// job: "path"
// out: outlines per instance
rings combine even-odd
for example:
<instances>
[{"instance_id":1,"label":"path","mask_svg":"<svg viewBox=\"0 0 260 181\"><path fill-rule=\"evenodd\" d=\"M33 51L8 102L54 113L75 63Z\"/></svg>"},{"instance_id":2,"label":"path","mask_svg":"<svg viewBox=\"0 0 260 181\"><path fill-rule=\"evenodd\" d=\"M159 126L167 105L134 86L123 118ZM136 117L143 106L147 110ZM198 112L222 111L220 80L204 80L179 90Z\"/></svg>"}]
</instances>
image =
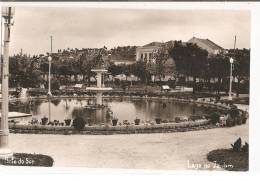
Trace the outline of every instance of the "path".
<instances>
[{"instance_id":1,"label":"path","mask_svg":"<svg viewBox=\"0 0 260 181\"><path fill-rule=\"evenodd\" d=\"M141 169L187 169L187 163L188 159L192 163L207 163L206 156L209 151L221 148L229 148L231 143L232 143L239 137L241 137L243 141L248 141L248 124L229 128L220 128L208 130L177 133L155 134L110 135L38 135L32 134L28 135L24 134L10 134L10 146L14 152L39 153L50 155L55 159L55 166L71 166L75 167L79 166L95 168L118 168Z\"/></svg>"}]
</instances>

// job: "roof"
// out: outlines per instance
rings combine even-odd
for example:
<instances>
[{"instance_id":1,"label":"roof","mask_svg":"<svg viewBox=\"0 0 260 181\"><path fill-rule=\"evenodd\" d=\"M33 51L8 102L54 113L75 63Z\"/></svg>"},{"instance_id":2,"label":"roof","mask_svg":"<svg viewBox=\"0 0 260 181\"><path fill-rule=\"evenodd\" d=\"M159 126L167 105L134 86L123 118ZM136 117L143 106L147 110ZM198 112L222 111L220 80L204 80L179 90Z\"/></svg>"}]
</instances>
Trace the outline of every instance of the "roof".
<instances>
[{"instance_id":1,"label":"roof","mask_svg":"<svg viewBox=\"0 0 260 181\"><path fill-rule=\"evenodd\" d=\"M218 50L219 49L224 50L224 48L223 48L212 41L208 39L204 39L193 37L187 42L192 43L193 43L193 40L196 40L208 46L213 49L217 49Z\"/></svg>"},{"instance_id":2,"label":"roof","mask_svg":"<svg viewBox=\"0 0 260 181\"><path fill-rule=\"evenodd\" d=\"M164 43L158 42L152 42L150 43L145 45L142 47L155 46L160 46Z\"/></svg>"}]
</instances>

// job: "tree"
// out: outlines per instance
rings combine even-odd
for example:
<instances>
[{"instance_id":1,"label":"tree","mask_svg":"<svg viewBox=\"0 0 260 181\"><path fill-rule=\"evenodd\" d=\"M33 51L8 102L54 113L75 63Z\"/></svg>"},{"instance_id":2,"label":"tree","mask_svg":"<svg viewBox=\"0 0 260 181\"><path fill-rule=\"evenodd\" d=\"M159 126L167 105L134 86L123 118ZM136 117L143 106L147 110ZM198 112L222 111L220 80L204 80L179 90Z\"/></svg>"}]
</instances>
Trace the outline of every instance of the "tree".
<instances>
[{"instance_id":1,"label":"tree","mask_svg":"<svg viewBox=\"0 0 260 181\"><path fill-rule=\"evenodd\" d=\"M221 55L217 55L215 56L210 58L208 62L209 64L209 75L207 75L211 78L216 78L218 79L217 90L217 94L219 94L221 86L223 83L223 79L229 76L230 71L230 67L229 58L226 56Z\"/></svg>"},{"instance_id":2,"label":"tree","mask_svg":"<svg viewBox=\"0 0 260 181\"><path fill-rule=\"evenodd\" d=\"M17 55L10 57L9 65L10 67L10 85L13 86L19 87L20 86L28 88L29 87L39 87L43 80L41 77L41 73L37 66L35 65L38 64L36 55L31 58L25 55L18 54L20 55Z\"/></svg>"},{"instance_id":3,"label":"tree","mask_svg":"<svg viewBox=\"0 0 260 181\"><path fill-rule=\"evenodd\" d=\"M148 70L146 62L142 61L137 61L136 63L132 65L131 69L133 74L134 75L140 78L142 82L147 84L148 80L150 80L151 76L150 72Z\"/></svg>"},{"instance_id":4,"label":"tree","mask_svg":"<svg viewBox=\"0 0 260 181\"><path fill-rule=\"evenodd\" d=\"M207 51L202 49L195 44L190 43L186 43L185 46L181 41L177 42L177 40L174 44L174 47L171 48L169 52L170 56L174 59L176 66L176 70L180 73L187 76L192 76L193 78L193 93L195 93L196 87L196 80L198 77L202 77L202 76L207 65L207 61L208 53Z\"/></svg>"},{"instance_id":5,"label":"tree","mask_svg":"<svg viewBox=\"0 0 260 181\"><path fill-rule=\"evenodd\" d=\"M118 75L123 73L122 67L118 65L116 65L113 63L109 65L111 66L108 67L108 71L114 78L117 74Z\"/></svg>"},{"instance_id":6,"label":"tree","mask_svg":"<svg viewBox=\"0 0 260 181\"><path fill-rule=\"evenodd\" d=\"M237 49L236 50L232 50L229 52L231 57L233 57L235 61L234 60L234 65L233 76L237 78L236 96L238 97L240 92L240 84L242 80L248 80L248 79L250 76L250 50L246 49L240 49L242 50Z\"/></svg>"},{"instance_id":7,"label":"tree","mask_svg":"<svg viewBox=\"0 0 260 181\"><path fill-rule=\"evenodd\" d=\"M155 65L156 66L150 65L150 67L153 72L155 71L155 75L157 75L157 77L158 75L160 82L163 75L164 77L165 69L165 63L169 57L168 52L168 51L165 44L162 44L160 47L153 52L153 56ZM154 63L149 63L152 64Z\"/></svg>"},{"instance_id":8,"label":"tree","mask_svg":"<svg viewBox=\"0 0 260 181\"><path fill-rule=\"evenodd\" d=\"M98 66L100 66L100 64L104 64L105 68L107 66L108 54L106 47L103 48L91 51L87 51L82 54L79 59L79 71L83 74L84 80L86 76L88 81L88 87L90 84L90 79L91 77L95 77L95 73L91 71L94 68Z\"/></svg>"}]
</instances>

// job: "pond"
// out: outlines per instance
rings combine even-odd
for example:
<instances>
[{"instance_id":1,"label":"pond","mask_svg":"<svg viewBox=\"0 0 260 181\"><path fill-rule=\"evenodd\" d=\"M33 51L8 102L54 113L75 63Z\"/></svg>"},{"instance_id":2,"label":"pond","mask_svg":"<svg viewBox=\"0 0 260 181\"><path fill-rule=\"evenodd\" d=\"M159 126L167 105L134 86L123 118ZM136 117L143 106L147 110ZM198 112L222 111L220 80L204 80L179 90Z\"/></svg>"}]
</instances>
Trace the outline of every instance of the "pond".
<instances>
[{"instance_id":1,"label":"pond","mask_svg":"<svg viewBox=\"0 0 260 181\"><path fill-rule=\"evenodd\" d=\"M90 101L95 101L91 98L63 98L61 99L54 99L49 102L46 100L37 99L28 101L17 101L9 104L9 110L18 112L29 113L33 115L33 118L39 119L45 116L48 117L49 115L49 104L51 109L51 121L55 120L64 121L64 119L73 119L77 117L82 117L87 121L89 125L101 125L106 124L108 110L112 110L112 118L116 118L120 121L127 120L131 123L138 117L141 121L148 121L155 120L155 118L160 118L163 120L174 120L175 117L180 116L187 116L195 114L202 114L206 113L206 108L192 104L180 103L169 100L155 99L142 99L120 98L104 98L103 102L106 107L101 109L91 109L87 107Z\"/></svg>"}]
</instances>

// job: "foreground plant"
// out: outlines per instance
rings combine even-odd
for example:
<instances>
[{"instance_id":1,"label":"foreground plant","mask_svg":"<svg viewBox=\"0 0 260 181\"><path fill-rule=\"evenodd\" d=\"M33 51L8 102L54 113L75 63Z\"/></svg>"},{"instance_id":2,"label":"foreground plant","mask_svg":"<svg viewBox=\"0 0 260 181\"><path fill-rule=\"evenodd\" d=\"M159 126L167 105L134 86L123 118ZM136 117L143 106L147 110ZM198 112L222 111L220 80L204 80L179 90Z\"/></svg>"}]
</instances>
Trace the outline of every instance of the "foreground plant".
<instances>
[{"instance_id":1,"label":"foreground plant","mask_svg":"<svg viewBox=\"0 0 260 181\"><path fill-rule=\"evenodd\" d=\"M242 142L241 138L239 138L233 143L235 144L231 144L232 148L228 149L220 149L214 150L208 153L207 158L208 160L217 164L221 167L226 170L233 171L248 171L249 167L249 146L247 142L244 143L246 144L242 146Z\"/></svg>"}]
</instances>

